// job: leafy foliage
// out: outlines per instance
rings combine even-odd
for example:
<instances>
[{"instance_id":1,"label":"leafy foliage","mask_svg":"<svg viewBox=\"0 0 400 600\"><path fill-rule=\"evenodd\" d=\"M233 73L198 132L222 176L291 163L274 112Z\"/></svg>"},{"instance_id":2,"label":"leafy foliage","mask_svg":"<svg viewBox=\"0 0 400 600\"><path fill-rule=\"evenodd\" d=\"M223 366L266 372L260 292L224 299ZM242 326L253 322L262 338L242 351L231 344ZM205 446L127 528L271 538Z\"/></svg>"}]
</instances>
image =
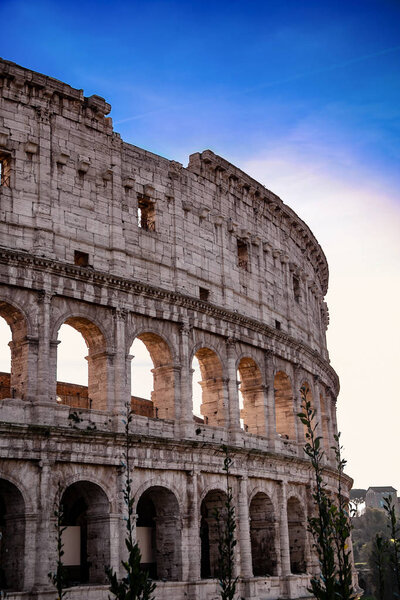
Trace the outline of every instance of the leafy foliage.
<instances>
[{"instance_id":1,"label":"leafy foliage","mask_svg":"<svg viewBox=\"0 0 400 600\"><path fill-rule=\"evenodd\" d=\"M388 521L388 527L390 532L389 555L389 560L392 572L393 573L396 586L394 593L394 598L400 598L400 537L399 539L400 531L395 506L391 495L384 499L384 509L386 513Z\"/></svg>"},{"instance_id":2,"label":"leafy foliage","mask_svg":"<svg viewBox=\"0 0 400 600\"><path fill-rule=\"evenodd\" d=\"M238 578L234 576L234 565L235 557L234 550L237 543L235 536L236 527L235 510L233 498L233 492L229 482L230 468L232 463L227 446L221 446L225 456L223 469L226 474L226 499L223 513L217 510L215 514L218 530L218 579L221 590L220 589L221 600L234 600L236 593Z\"/></svg>"},{"instance_id":3,"label":"leafy foliage","mask_svg":"<svg viewBox=\"0 0 400 600\"><path fill-rule=\"evenodd\" d=\"M318 425L315 421L316 413L307 397L307 389L302 386L301 391L303 412L298 415L306 430L306 440L304 451L310 459L314 474L315 484L313 494L316 513L308 519L308 529L314 540L314 546L320 562L321 574L317 577L312 577L310 584L310 590L318 600L351 600L357 597L352 584L352 568L350 552L348 545L351 529L347 501L342 492L342 485L343 473L346 462L341 455L340 436L335 436L336 445L334 449L337 463L338 481L338 486L336 498L327 490L327 485L324 479L323 461L325 453L321 446L321 438L316 432Z\"/></svg>"},{"instance_id":4,"label":"leafy foliage","mask_svg":"<svg viewBox=\"0 0 400 600\"><path fill-rule=\"evenodd\" d=\"M132 421L132 411L129 403L127 403L126 410L126 419L124 420L125 430L125 443L124 460L121 465L125 469L126 479L123 495L128 514L125 518L127 533L125 543L128 553L128 559L121 562L126 574L119 582L116 572L115 574L110 566L106 568L106 572L110 585L109 591L119 600L155 600L152 595L157 585L151 581L147 572L142 570L140 566L141 560L141 553L138 545L134 540L133 533L134 521L132 487L132 480L130 476L130 460L129 456L130 442L130 424Z\"/></svg>"},{"instance_id":5,"label":"leafy foliage","mask_svg":"<svg viewBox=\"0 0 400 600\"><path fill-rule=\"evenodd\" d=\"M57 600L61 600L66 597L66 593L65 588L67 583L66 578L66 572L64 564L63 565L64 545L62 535L66 528L64 525L64 510L61 498L61 490L59 485L57 496L56 507L54 511L56 535L57 559L56 569L55 572L50 572L48 576L51 582L55 587L57 591Z\"/></svg>"}]
</instances>

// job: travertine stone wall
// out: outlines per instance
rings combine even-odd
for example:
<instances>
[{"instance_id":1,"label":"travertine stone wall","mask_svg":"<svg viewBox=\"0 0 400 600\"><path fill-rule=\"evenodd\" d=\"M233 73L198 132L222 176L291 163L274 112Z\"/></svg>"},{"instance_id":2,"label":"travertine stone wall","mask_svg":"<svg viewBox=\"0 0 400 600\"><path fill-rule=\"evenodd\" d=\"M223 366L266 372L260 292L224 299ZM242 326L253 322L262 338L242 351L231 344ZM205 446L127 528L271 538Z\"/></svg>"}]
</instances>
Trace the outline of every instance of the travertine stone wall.
<instances>
[{"instance_id":1,"label":"travertine stone wall","mask_svg":"<svg viewBox=\"0 0 400 600\"><path fill-rule=\"evenodd\" d=\"M70 600L107 599L104 571L106 562L118 570L125 552L122 454L124 447L122 419L128 402L135 412L131 425L132 486L141 534L153 543L150 568L158 580L156 599L215 600L219 589L215 579L216 531L212 508L221 505L226 489L221 444L227 445L233 462L231 477L237 523L236 569L241 597L252 600L306 597L310 574L318 569L305 526L310 504L310 468L303 451L304 430L296 415L300 408L300 386L305 385L320 418L319 428L327 453L325 466L328 485L334 489L337 475L329 451L336 428L335 405L340 383L329 362L326 345L328 268L323 252L306 224L278 197L230 163L208 150L191 156L187 167L126 143L113 131L108 102L98 96L84 97L83 91L0 59L0 312L12 334L10 376L1 375L0 432L0 551L10 599L18 600L30 593L38 600L53 597L47 574L55 566L54 507L58 494L68 503L69 527L79 527L83 539L81 564L70 569ZM64 323L80 331L88 347L88 388L76 389L66 382L56 382L58 333ZM146 345L153 362L153 393L148 401L131 397L129 348L137 337ZM192 358L199 360L202 382L201 419L193 417Z\"/></svg>"}]
</instances>

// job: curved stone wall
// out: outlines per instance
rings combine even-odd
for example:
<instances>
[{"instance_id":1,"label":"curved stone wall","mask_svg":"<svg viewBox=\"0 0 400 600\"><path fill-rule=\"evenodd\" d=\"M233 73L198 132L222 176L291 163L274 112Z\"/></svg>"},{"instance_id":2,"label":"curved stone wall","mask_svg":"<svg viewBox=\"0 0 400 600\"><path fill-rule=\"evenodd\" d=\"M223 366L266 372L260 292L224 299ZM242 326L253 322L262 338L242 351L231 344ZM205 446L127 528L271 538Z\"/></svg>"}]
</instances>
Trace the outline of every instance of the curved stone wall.
<instances>
[{"instance_id":1,"label":"curved stone wall","mask_svg":"<svg viewBox=\"0 0 400 600\"><path fill-rule=\"evenodd\" d=\"M103 569L106 563L118 568L124 551L123 474L120 465L124 444L122 418L129 401L134 413L132 424L132 476L137 516L136 527L144 562L158 581L157 598L209 600L216 597L214 509L223 504L225 485L221 444L228 444L233 462L232 474L238 529L236 564L242 598L299 598L306 595L309 575L318 569L305 524L311 507L309 465L303 456L304 430L297 417L300 407L300 386L305 385L319 416L319 429L326 452L327 479L332 485L336 477L330 449L336 429L335 403L339 388L337 375L329 364L325 335L329 315L323 298L327 290L328 272L325 256L308 227L277 196L209 150L191 155L188 168L123 142L106 116L111 108L100 96L84 97L82 91L5 61L0 61L0 313L12 331L10 375L0 374L1 421L0 510L6 532L0 545L12 598L20 598L23 591L36 590L39 599L48 597L48 572L54 565L52 508L58 491L64 497L71 540L79 529L82 549L79 565L70 565L71 598L108 598ZM88 348L88 388L56 381L58 333L64 323L82 333ZM154 365L152 400L131 397L129 348L137 337L146 345ZM198 358L202 381L201 417L193 417L192 357Z\"/></svg>"}]
</instances>

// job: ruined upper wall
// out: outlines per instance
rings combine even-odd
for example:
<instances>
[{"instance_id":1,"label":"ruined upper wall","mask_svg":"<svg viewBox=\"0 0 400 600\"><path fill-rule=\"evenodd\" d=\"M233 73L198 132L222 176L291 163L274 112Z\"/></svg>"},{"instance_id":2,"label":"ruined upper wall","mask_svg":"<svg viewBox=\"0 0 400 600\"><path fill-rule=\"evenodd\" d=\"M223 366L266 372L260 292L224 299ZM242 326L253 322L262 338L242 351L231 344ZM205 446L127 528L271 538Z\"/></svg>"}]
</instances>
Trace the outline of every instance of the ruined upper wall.
<instances>
[{"instance_id":1,"label":"ruined upper wall","mask_svg":"<svg viewBox=\"0 0 400 600\"><path fill-rule=\"evenodd\" d=\"M74 265L77 252L88 256L88 267L198 297L202 294L208 301L242 313L288 332L326 356L325 330L328 322L327 308L323 300L328 284L328 269L325 256L310 230L299 217L276 196L240 170L208 150L191 155L188 168L126 143L113 131L109 104L98 96L84 97L83 92L54 79L28 70L7 61L0 60L0 151L7 169L7 183L0 187L0 245ZM143 212L150 208L154 213L146 227L138 222L138 208Z\"/></svg>"}]
</instances>

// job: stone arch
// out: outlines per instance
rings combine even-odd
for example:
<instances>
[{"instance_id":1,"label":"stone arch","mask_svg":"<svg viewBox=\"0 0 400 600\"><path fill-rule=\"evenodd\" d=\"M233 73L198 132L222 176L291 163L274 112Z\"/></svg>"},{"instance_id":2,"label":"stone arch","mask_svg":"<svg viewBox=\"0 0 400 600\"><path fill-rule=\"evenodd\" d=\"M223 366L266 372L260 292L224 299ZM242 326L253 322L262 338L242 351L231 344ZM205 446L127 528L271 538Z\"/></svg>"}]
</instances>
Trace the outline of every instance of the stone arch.
<instances>
[{"instance_id":1,"label":"stone arch","mask_svg":"<svg viewBox=\"0 0 400 600\"><path fill-rule=\"evenodd\" d=\"M202 396L200 412L204 419L205 424L213 426L224 426L226 421L226 413L223 374L223 369L222 362L217 352L209 347L199 345L194 351L192 355L192 362L194 357L198 359L202 380L199 382L202 389Z\"/></svg>"},{"instance_id":2,"label":"stone arch","mask_svg":"<svg viewBox=\"0 0 400 600\"><path fill-rule=\"evenodd\" d=\"M259 435L266 435L266 429L265 411L264 400L264 390L262 374L258 365L254 359L245 355L240 359L237 369L240 381L240 390L243 400L243 407L241 410L241 417L243 420L245 430L251 433Z\"/></svg>"},{"instance_id":3,"label":"stone arch","mask_svg":"<svg viewBox=\"0 0 400 600\"><path fill-rule=\"evenodd\" d=\"M254 576L277 575L277 570L276 534L275 523L275 514L273 504L269 496L263 492L257 492L252 498L249 508L250 526L250 532L253 574Z\"/></svg>"},{"instance_id":4,"label":"stone arch","mask_svg":"<svg viewBox=\"0 0 400 600\"><path fill-rule=\"evenodd\" d=\"M222 522L226 517L226 501L227 497L224 491L214 488L206 493L203 498L200 505L200 535L201 553L200 574L202 579L215 578L218 576L218 530L216 512L220 514Z\"/></svg>"},{"instance_id":5,"label":"stone arch","mask_svg":"<svg viewBox=\"0 0 400 600\"><path fill-rule=\"evenodd\" d=\"M305 514L302 506L302 502L295 496L293 495L288 498L287 505L287 515L289 538L290 564L292 574L300 574L306 572L305 550L306 546L306 527Z\"/></svg>"},{"instance_id":6,"label":"stone arch","mask_svg":"<svg viewBox=\"0 0 400 600\"><path fill-rule=\"evenodd\" d=\"M98 324L84 316L75 314L64 318L64 320L59 319L57 333L63 324L70 326L81 334L88 348L88 355L86 359L88 363L88 386L77 386L73 384L57 385L57 395L61 402L69 405L73 407L94 409L97 410L107 410L108 402L108 397L107 397L109 369L107 347L107 339L103 330Z\"/></svg>"},{"instance_id":7,"label":"stone arch","mask_svg":"<svg viewBox=\"0 0 400 600\"><path fill-rule=\"evenodd\" d=\"M157 485L146 488L140 495L136 505L136 536L142 556L142 568L147 569L152 578L169 581L178 581L182 579L182 540L181 521L179 503L175 494L167 487Z\"/></svg>"},{"instance_id":8,"label":"stone arch","mask_svg":"<svg viewBox=\"0 0 400 600\"><path fill-rule=\"evenodd\" d=\"M13 483L6 479L0 478L0 589L19 591L23 590L24 584L25 533L26 519L26 507L23 495L18 487Z\"/></svg>"},{"instance_id":9,"label":"stone arch","mask_svg":"<svg viewBox=\"0 0 400 600\"><path fill-rule=\"evenodd\" d=\"M22 309L14 303L4 300L0 300L0 316L5 320L11 331L11 341L9 344L11 352L11 357L10 374L5 374L1 377L0 386L0 399L8 397L16 397L21 399L25 398L28 392L29 364L29 345L27 342L27 337L29 326L28 318Z\"/></svg>"},{"instance_id":10,"label":"stone arch","mask_svg":"<svg viewBox=\"0 0 400 600\"><path fill-rule=\"evenodd\" d=\"M146 416L153 416L162 419L174 419L176 414L175 405L175 382L176 370L174 366L173 354L170 345L162 335L153 331L145 330L136 335L132 343L135 339L139 339L145 346L150 356L153 366L152 372L153 378L153 389L151 393L151 405L147 406L146 400L137 397L133 395L131 401L133 411ZM134 392L134 381L132 381L132 388L131 392Z\"/></svg>"},{"instance_id":11,"label":"stone arch","mask_svg":"<svg viewBox=\"0 0 400 600\"><path fill-rule=\"evenodd\" d=\"M66 528L64 535L64 564L66 568L68 585L78 585L86 583L100 584L106 582L104 570L106 566L110 564L110 503L106 493L100 486L90 481L81 479L69 485L62 494L61 499L64 516L63 524Z\"/></svg>"},{"instance_id":12,"label":"stone arch","mask_svg":"<svg viewBox=\"0 0 400 600\"><path fill-rule=\"evenodd\" d=\"M280 370L275 374L274 381L275 404L276 426L276 432L281 436L287 439L296 440L296 433L294 409L294 399L292 386L290 378L285 372Z\"/></svg>"}]
</instances>

